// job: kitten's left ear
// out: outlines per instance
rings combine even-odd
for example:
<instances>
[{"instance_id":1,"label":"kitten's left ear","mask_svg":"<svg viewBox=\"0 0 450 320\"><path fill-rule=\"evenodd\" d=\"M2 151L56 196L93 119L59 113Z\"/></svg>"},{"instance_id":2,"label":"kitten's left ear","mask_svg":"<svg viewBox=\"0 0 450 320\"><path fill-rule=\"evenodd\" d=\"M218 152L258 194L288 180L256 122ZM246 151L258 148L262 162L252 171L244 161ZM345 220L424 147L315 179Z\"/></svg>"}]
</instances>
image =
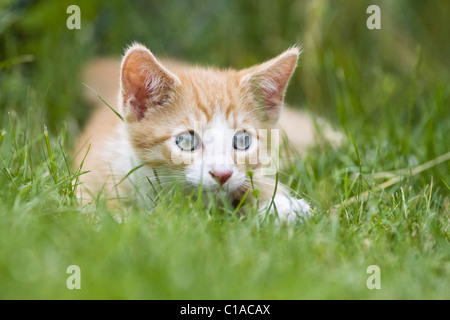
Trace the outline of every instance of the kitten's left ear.
<instances>
[{"instance_id":1,"label":"kitten's left ear","mask_svg":"<svg viewBox=\"0 0 450 320\"><path fill-rule=\"evenodd\" d=\"M251 93L259 103L265 106L266 115L269 120L273 122L277 121L281 110L286 89L297 63L298 57L302 51L295 47L288 50L276 57L262 64L242 71L244 74L239 82L246 90L250 89Z\"/></svg>"}]
</instances>

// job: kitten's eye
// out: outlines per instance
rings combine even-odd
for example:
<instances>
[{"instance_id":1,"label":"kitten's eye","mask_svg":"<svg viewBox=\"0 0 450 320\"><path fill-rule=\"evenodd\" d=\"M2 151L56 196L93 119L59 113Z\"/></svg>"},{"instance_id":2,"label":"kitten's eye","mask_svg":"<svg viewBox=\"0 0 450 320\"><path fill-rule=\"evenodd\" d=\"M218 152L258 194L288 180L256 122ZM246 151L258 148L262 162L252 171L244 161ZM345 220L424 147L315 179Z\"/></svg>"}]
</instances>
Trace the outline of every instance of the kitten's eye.
<instances>
[{"instance_id":1,"label":"kitten's eye","mask_svg":"<svg viewBox=\"0 0 450 320\"><path fill-rule=\"evenodd\" d=\"M181 150L186 151L192 151L198 148L199 146L199 140L197 136L194 132L186 132L181 134L176 137L176 143Z\"/></svg>"},{"instance_id":2,"label":"kitten's eye","mask_svg":"<svg viewBox=\"0 0 450 320\"><path fill-rule=\"evenodd\" d=\"M233 139L233 145L234 149L239 150L246 150L250 147L251 141L251 137L249 133L245 131L240 131L236 133Z\"/></svg>"}]
</instances>

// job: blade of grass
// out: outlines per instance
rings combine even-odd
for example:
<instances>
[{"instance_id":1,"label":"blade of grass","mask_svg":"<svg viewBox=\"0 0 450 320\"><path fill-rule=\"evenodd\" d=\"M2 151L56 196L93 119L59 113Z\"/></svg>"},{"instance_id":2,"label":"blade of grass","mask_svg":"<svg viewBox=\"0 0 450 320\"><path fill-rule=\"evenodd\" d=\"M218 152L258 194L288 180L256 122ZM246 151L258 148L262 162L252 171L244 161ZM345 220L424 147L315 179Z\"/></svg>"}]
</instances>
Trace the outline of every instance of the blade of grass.
<instances>
[{"instance_id":1,"label":"blade of grass","mask_svg":"<svg viewBox=\"0 0 450 320\"><path fill-rule=\"evenodd\" d=\"M55 183L58 183L57 172L55 163L49 140L48 131L46 126L44 124L44 138L46 146L48 156L50 161L49 168L50 172Z\"/></svg>"},{"instance_id":2,"label":"blade of grass","mask_svg":"<svg viewBox=\"0 0 450 320\"><path fill-rule=\"evenodd\" d=\"M441 178L441 179L444 184L449 190L450 192L450 186L445 182L443 178Z\"/></svg>"},{"instance_id":3,"label":"blade of grass","mask_svg":"<svg viewBox=\"0 0 450 320\"><path fill-rule=\"evenodd\" d=\"M0 147L6 134L6 132L3 128L0 133Z\"/></svg>"},{"instance_id":4,"label":"blade of grass","mask_svg":"<svg viewBox=\"0 0 450 320\"><path fill-rule=\"evenodd\" d=\"M134 172L144 166L146 164L142 164L140 165L139 165L131 169L118 183L114 185L114 189L115 189L125 180Z\"/></svg>"},{"instance_id":5,"label":"blade of grass","mask_svg":"<svg viewBox=\"0 0 450 320\"><path fill-rule=\"evenodd\" d=\"M278 211L276 206L274 202L274 199L277 192L278 182L279 177L278 175L278 171L276 172L275 181L275 185L273 195L272 195L270 203L266 211L265 217L264 220L265 221L268 216L270 211L273 205L275 211L275 215L278 220Z\"/></svg>"},{"instance_id":6,"label":"blade of grass","mask_svg":"<svg viewBox=\"0 0 450 320\"><path fill-rule=\"evenodd\" d=\"M405 177L405 175L399 175L383 183L375 186L372 190L367 190L359 194L348 199L346 202L348 204L358 200L359 199L365 199L373 192L380 191L385 189L401 181L401 179ZM409 177L412 177L420 173L438 165L449 160L450 160L450 151L444 154L422 164L417 166L410 170L410 174ZM342 205L338 204L333 207L337 209ZM408 169L402 169L402 173L408 171Z\"/></svg>"},{"instance_id":7,"label":"blade of grass","mask_svg":"<svg viewBox=\"0 0 450 320\"><path fill-rule=\"evenodd\" d=\"M239 203L236 207L232 214L234 216L235 216L245 201L250 191L250 189L248 189L242 198Z\"/></svg>"},{"instance_id":8,"label":"blade of grass","mask_svg":"<svg viewBox=\"0 0 450 320\"><path fill-rule=\"evenodd\" d=\"M123 117L112 107L104 100L102 96L89 86L85 83L81 83L85 86L99 97L103 103L104 103L122 120L120 121L124 121Z\"/></svg>"},{"instance_id":9,"label":"blade of grass","mask_svg":"<svg viewBox=\"0 0 450 320\"><path fill-rule=\"evenodd\" d=\"M28 54L20 56L19 56L8 59L1 61L0 62L0 70L3 69L5 69L15 65L25 63L32 62L35 60L34 55Z\"/></svg>"}]
</instances>

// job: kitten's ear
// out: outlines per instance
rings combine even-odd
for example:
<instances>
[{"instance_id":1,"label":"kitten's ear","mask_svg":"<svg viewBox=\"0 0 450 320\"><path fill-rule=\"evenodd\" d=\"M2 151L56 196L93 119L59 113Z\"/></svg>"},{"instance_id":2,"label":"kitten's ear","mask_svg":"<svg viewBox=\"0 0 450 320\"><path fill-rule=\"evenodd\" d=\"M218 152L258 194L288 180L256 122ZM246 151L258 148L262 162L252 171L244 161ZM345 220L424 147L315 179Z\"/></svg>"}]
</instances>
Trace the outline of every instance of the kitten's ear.
<instances>
[{"instance_id":1,"label":"kitten's ear","mask_svg":"<svg viewBox=\"0 0 450 320\"><path fill-rule=\"evenodd\" d=\"M244 74L240 81L241 86L246 90L250 90L251 94L257 99L258 103L265 106L265 114L269 121L273 122L277 121L281 110L286 89L297 63L298 57L301 51L295 47L288 50L276 57L264 63L242 71Z\"/></svg>"},{"instance_id":2,"label":"kitten's ear","mask_svg":"<svg viewBox=\"0 0 450 320\"><path fill-rule=\"evenodd\" d=\"M127 121L138 121L144 118L146 111L150 108L164 105L170 100L174 93L175 88L182 82L173 74L162 66L145 46L139 44L135 44L126 50L121 67L121 98L123 102L123 111Z\"/></svg>"}]
</instances>

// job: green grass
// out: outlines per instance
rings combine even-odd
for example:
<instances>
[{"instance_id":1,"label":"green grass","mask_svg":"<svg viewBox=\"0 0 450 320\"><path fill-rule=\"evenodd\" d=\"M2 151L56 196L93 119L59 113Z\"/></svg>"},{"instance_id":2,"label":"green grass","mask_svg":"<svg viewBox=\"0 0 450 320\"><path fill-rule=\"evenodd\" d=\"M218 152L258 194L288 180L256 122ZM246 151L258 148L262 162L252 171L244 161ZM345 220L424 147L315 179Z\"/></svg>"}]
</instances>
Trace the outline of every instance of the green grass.
<instances>
[{"instance_id":1,"label":"green grass","mask_svg":"<svg viewBox=\"0 0 450 320\"><path fill-rule=\"evenodd\" d=\"M0 15L0 299L304 299L450 299L450 160L450 88L447 33L449 4L415 1L381 2L382 30L370 31L365 28L365 3L348 1L335 4L320 1L304 2L240 1L212 2L206 7L194 1L181 5L168 4L158 7L118 4L79 2L84 19L80 31L70 31L65 28L65 8L72 3L39 1L5 6ZM157 206L152 214L132 203L125 203L117 210L108 209L101 199L83 208L76 199L73 185L82 172L72 168L70 152L77 134L89 115L89 108L82 98L81 69L92 55L100 53L121 54L121 49L134 40L142 41L158 53L179 56L190 61L244 67L277 54L294 43L303 43L304 53L288 93L288 102L327 118L343 132L346 138L338 149L323 144L313 148L303 157L293 161L280 172L280 179L305 196L315 209L315 216L301 225L275 226L270 222L262 223L248 207L248 219L241 219L209 198L186 197L177 189L159 196ZM66 268L77 264L81 270L81 290L68 290ZM377 264L381 271L381 290L368 290L366 268ZM275 23L266 23L271 14Z\"/></svg>"}]
</instances>

